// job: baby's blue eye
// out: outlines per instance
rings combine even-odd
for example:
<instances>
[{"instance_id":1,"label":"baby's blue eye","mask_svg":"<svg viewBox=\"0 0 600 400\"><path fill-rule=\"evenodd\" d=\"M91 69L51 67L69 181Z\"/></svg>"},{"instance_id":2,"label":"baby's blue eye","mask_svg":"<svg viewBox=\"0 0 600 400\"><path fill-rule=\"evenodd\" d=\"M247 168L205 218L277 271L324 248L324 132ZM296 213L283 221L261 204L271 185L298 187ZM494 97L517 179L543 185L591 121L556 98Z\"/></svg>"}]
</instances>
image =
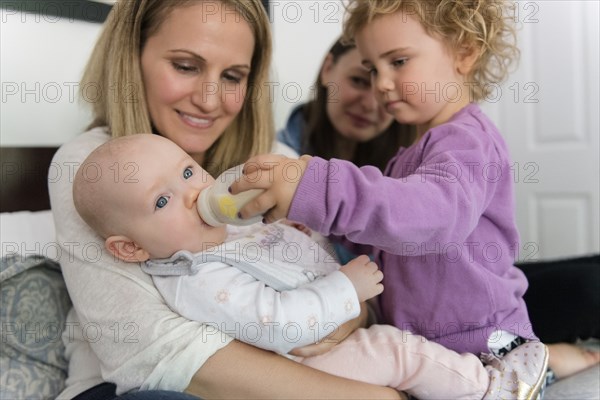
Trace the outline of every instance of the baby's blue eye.
<instances>
[{"instance_id":1,"label":"baby's blue eye","mask_svg":"<svg viewBox=\"0 0 600 400\"><path fill-rule=\"evenodd\" d=\"M183 175L184 179L189 179L193 174L193 172L191 168L189 167L184 170Z\"/></svg>"},{"instance_id":2,"label":"baby's blue eye","mask_svg":"<svg viewBox=\"0 0 600 400\"><path fill-rule=\"evenodd\" d=\"M166 206L169 200L166 196L162 196L157 200L156 204L156 208L160 209Z\"/></svg>"}]
</instances>

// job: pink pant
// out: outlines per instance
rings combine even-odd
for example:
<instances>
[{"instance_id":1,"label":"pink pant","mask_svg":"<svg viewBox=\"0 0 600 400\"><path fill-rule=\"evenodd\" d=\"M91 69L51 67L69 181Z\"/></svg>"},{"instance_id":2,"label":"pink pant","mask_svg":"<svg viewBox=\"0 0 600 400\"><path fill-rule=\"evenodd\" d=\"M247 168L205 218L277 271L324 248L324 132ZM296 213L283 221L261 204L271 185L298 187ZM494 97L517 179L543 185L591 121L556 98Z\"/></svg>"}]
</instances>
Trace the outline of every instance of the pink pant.
<instances>
[{"instance_id":1,"label":"pink pant","mask_svg":"<svg viewBox=\"0 0 600 400\"><path fill-rule=\"evenodd\" d=\"M459 354L436 343L428 341L424 338L387 325L374 325L367 329L358 329L345 340L323 355L296 359L301 363L334 375L378 385L392 387L399 391L404 391L420 399L482 399L490 383L488 373L479 359L471 353Z\"/></svg>"}]
</instances>

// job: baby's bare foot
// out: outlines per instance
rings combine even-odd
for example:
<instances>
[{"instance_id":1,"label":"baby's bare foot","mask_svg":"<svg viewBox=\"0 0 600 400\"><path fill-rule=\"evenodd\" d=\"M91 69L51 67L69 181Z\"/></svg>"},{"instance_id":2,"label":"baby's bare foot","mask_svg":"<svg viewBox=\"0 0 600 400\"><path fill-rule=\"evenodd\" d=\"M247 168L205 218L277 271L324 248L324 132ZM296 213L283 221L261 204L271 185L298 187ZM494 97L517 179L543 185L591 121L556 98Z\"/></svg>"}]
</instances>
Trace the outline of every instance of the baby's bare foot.
<instances>
[{"instance_id":1,"label":"baby's bare foot","mask_svg":"<svg viewBox=\"0 0 600 400\"><path fill-rule=\"evenodd\" d=\"M568 343L547 344L549 351L549 366L555 374L557 379L562 379L588 368L600 362L600 352L590 350Z\"/></svg>"}]
</instances>

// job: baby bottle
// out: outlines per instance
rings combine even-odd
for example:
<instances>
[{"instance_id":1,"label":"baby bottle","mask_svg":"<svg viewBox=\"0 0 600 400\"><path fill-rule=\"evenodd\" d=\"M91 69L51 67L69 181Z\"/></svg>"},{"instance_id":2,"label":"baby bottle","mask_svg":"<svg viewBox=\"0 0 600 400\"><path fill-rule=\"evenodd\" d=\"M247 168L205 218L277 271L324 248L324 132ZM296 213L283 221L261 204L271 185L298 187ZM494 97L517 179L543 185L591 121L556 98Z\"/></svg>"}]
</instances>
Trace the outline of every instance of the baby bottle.
<instances>
[{"instance_id":1,"label":"baby bottle","mask_svg":"<svg viewBox=\"0 0 600 400\"><path fill-rule=\"evenodd\" d=\"M201 191L197 201L197 209L202 219L208 224L215 227L227 224L240 226L253 224L262 220L262 216L259 215L249 219L239 219L238 214L239 210L246 204L261 193L263 189L253 189L233 195L228 191L229 186L234 182L242 175L243 164L230 168L217 177L214 184Z\"/></svg>"}]
</instances>

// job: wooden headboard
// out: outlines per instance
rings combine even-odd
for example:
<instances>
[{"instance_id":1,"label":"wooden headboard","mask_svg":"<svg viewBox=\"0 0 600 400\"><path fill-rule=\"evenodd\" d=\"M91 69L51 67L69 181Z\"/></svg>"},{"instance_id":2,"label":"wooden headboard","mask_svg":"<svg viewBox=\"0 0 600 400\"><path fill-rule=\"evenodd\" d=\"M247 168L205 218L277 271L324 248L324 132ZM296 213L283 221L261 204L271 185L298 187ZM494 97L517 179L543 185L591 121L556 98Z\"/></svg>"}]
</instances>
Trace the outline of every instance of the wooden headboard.
<instances>
[{"instance_id":1,"label":"wooden headboard","mask_svg":"<svg viewBox=\"0 0 600 400\"><path fill-rule=\"evenodd\" d=\"M50 209L47 183L48 173L52 158L58 147L0 147L0 212L10 212L23 210L36 211Z\"/></svg>"}]
</instances>

